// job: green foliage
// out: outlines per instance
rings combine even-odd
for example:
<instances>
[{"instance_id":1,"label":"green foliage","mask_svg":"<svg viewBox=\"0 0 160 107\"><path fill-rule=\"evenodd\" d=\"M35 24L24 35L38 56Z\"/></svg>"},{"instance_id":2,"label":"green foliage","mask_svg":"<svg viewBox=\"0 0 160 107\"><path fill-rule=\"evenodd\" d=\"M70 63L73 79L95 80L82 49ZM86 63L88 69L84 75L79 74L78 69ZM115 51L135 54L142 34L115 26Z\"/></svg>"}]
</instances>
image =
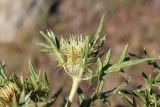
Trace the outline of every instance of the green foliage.
<instances>
[{"instance_id":1,"label":"green foliage","mask_svg":"<svg viewBox=\"0 0 160 107\"><path fill-rule=\"evenodd\" d=\"M41 33L44 37L48 43L43 45L44 49L42 49L46 52L49 52L54 55L57 59L59 63L64 69L69 76L71 76L73 80L73 84L70 95L69 96L69 100L66 100L66 104L63 105L66 107L70 107L74 97L76 93L75 91L77 91L79 95L79 101L80 107L90 107L95 101L99 99L103 101L104 102L106 102L108 97L118 94L123 95L125 99L129 102L130 100L130 105L135 103L135 102L134 98L132 102L129 98L123 91L126 87L131 78L123 69L126 67L132 66L146 61L152 61L156 59L156 58L148 56L141 58L130 60L131 59L128 54L128 45L126 45L117 63L113 64L110 63L111 57L111 52L110 48L106 54L105 54L103 59L99 54L99 51L101 51L105 37L105 35L103 31L103 27L104 15L103 15L100 22L99 26L94 36L88 36L84 35L84 37L80 36L75 37L71 37L68 41L63 39L57 40L55 36L51 31L46 33L46 34L42 32ZM121 84L113 89L112 89L108 91L103 91L104 83L104 79L106 75L108 75L114 72L116 72L121 74L126 80ZM83 80L87 80L90 79L90 83L92 83L92 81L97 81L97 84L94 92L93 92L91 96L86 97L84 93L78 84ZM92 64L96 66L96 70L91 68ZM91 72L92 75L87 75L86 74ZM85 79L84 79L84 76L89 78ZM67 51L63 50L67 49ZM90 72L86 72L86 71L90 71Z\"/></svg>"},{"instance_id":2,"label":"green foliage","mask_svg":"<svg viewBox=\"0 0 160 107\"><path fill-rule=\"evenodd\" d=\"M14 74L10 76L6 75L5 73L4 64L0 64L1 68L0 70L1 72L0 79L1 77L0 98L0 106L3 107L9 106L14 107L50 107L48 106L55 102L56 98L57 98L61 91L61 88L50 100L46 100L48 99L49 85L49 83L47 77L45 72L43 79L40 75L39 75L37 71L34 69L32 64L30 60L29 61L30 76L24 80L23 77L19 78Z\"/></svg>"},{"instance_id":3,"label":"green foliage","mask_svg":"<svg viewBox=\"0 0 160 107\"><path fill-rule=\"evenodd\" d=\"M159 84L160 86L160 81L157 81L157 78L159 78L160 73L158 69L158 75L157 73L156 77L151 77L151 75L147 76L143 71L142 75L145 81L145 84L138 88L134 90L130 90L131 93L130 94L134 97L132 98L137 97L143 102L143 106L146 107L159 107L160 105L160 100L159 95L160 89ZM130 102L132 102L134 101L130 99ZM133 106L136 107L138 106ZM129 102L128 100L127 102Z\"/></svg>"}]
</instances>

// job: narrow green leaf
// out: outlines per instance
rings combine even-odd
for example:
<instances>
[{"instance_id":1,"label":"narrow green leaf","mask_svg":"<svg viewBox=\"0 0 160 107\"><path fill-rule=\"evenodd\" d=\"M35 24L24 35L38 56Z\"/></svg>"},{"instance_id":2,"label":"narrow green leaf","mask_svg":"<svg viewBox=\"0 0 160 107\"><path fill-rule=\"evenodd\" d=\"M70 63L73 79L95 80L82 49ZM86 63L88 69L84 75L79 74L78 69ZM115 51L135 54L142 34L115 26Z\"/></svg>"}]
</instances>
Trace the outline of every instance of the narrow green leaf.
<instances>
[{"instance_id":1,"label":"narrow green leaf","mask_svg":"<svg viewBox=\"0 0 160 107\"><path fill-rule=\"evenodd\" d=\"M51 46L47 44L41 43L40 42L40 46L44 48L41 49L41 52L45 52L52 53L52 51L53 51Z\"/></svg>"},{"instance_id":2,"label":"narrow green leaf","mask_svg":"<svg viewBox=\"0 0 160 107\"><path fill-rule=\"evenodd\" d=\"M17 100L16 102L16 98L17 97L13 96L12 103L12 107L18 107Z\"/></svg>"},{"instance_id":3,"label":"narrow green leaf","mask_svg":"<svg viewBox=\"0 0 160 107\"><path fill-rule=\"evenodd\" d=\"M108 97L116 94L126 87L128 83L126 80L125 82L124 82L118 86L113 89L106 92L103 92L101 95L102 100L104 98L108 98Z\"/></svg>"},{"instance_id":4,"label":"narrow green leaf","mask_svg":"<svg viewBox=\"0 0 160 107\"><path fill-rule=\"evenodd\" d=\"M8 78L6 74L5 73L4 67L5 65L1 63L0 64L0 75L3 79L7 79Z\"/></svg>"},{"instance_id":5,"label":"narrow green leaf","mask_svg":"<svg viewBox=\"0 0 160 107\"><path fill-rule=\"evenodd\" d=\"M38 75L36 70L34 69L32 64L30 59L28 63L28 64L31 75L30 78L34 87L34 88L38 88L38 84L37 83L39 80L39 75Z\"/></svg>"},{"instance_id":6,"label":"narrow green leaf","mask_svg":"<svg viewBox=\"0 0 160 107\"><path fill-rule=\"evenodd\" d=\"M53 34L48 31L46 35L45 33L41 31L40 33L44 38L51 46L54 52L58 52L59 50L59 46L57 45L59 45L58 41L55 36L56 35L51 35Z\"/></svg>"},{"instance_id":7,"label":"narrow green leaf","mask_svg":"<svg viewBox=\"0 0 160 107\"><path fill-rule=\"evenodd\" d=\"M28 104L30 100L30 96L32 92L31 92L26 95L24 88L20 95L19 102L20 105L24 105L23 104L27 105Z\"/></svg>"},{"instance_id":8,"label":"narrow green leaf","mask_svg":"<svg viewBox=\"0 0 160 107\"><path fill-rule=\"evenodd\" d=\"M50 36L53 40L53 41L56 45L58 49L59 47L59 42L54 33L50 30L51 31L48 31Z\"/></svg>"},{"instance_id":9,"label":"narrow green leaf","mask_svg":"<svg viewBox=\"0 0 160 107\"><path fill-rule=\"evenodd\" d=\"M52 47L54 50L57 50L58 48L55 42L54 37L55 36L51 36L50 32L48 31L46 35L44 32L40 31L40 33L44 38Z\"/></svg>"},{"instance_id":10,"label":"narrow green leaf","mask_svg":"<svg viewBox=\"0 0 160 107\"><path fill-rule=\"evenodd\" d=\"M27 105L30 101L30 97L32 93L33 92L29 92L29 93L25 95L24 101Z\"/></svg>"},{"instance_id":11,"label":"narrow green leaf","mask_svg":"<svg viewBox=\"0 0 160 107\"><path fill-rule=\"evenodd\" d=\"M81 88L79 86L78 90L79 100L80 105L81 104L85 98L84 94Z\"/></svg>"},{"instance_id":12,"label":"narrow green leaf","mask_svg":"<svg viewBox=\"0 0 160 107\"><path fill-rule=\"evenodd\" d=\"M155 58L147 58L143 59L140 59L127 61L120 63L122 64L117 63L119 64L115 64L108 68L105 72L106 73L110 73L118 71L124 68L125 67L132 66L143 62L151 60L155 60Z\"/></svg>"},{"instance_id":13,"label":"narrow green leaf","mask_svg":"<svg viewBox=\"0 0 160 107\"><path fill-rule=\"evenodd\" d=\"M103 87L104 85L104 81L102 80L100 81L99 81L95 91L93 95L92 94L92 99L95 98L97 98L102 92Z\"/></svg>"},{"instance_id":14,"label":"narrow green leaf","mask_svg":"<svg viewBox=\"0 0 160 107\"><path fill-rule=\"evenodd\" d=\"M19 100L19 103L22 104L26 101L24 101L25 97L25 92L24 89L21 93Z\"/></svg>"},{"instance_id":15,"label":"narrow green leaf","mask_svg":"<svg viewBox=\"0 0 160 107\"><path fill-rule=\"evenodd\" d=\"M103 65L100 58L97 59L97 65L96 76L96 78L97 76L99 81L103 72L102 71L102 69Z\"/></svg>"},{"instance_id":16,"label":"narrow green leaf","mask_svg":"<svg viewBox=\"0 0 160 107\"><path fill-rule=\"evenodd\" d=\"M158 73L155 78L155 82L159 82L160 80L160 71L158 71Z\"/></svg>"},{"instance_id":17,"label":"narrow green leaf","mask_svg":"<svg viewBox=\"0 0 160 107\"><path fill-rule=\"evenodd\" d=\"M109 49L105 56L103 63L103 66L106 66L109 62L111 58L111 49Z\"/></svg>"},{"instance_id":18,"label":"narrow green leaf","mask_svg":"<svg viewBox=\"0 0 160 107\"><path fill-rule=\"evenodd\" d=\"M51 49L47 47L48 48L43 49L43 51L54 53L58 60L60 64L64 64L65 62L65 61L61 53L60 52L59 48L60 48L58 39L57 39L53 33L54 32L49 31L51 32L48 31L46 35L45 33L41 31L40 33L45 39L49 44L51 46L52 50L51 52Z\"/></svg>"},{"instance_id":19,"label":"narrow green leaf","mask_svg":"<svg viewBox=\"0 0 160 107\"><path fill-rule=\"evenodd\" d=\"M134 99L133 100L127 96L128 95L123 94L123 98L125 99L128 104L129 107L136 107L136 105Z\"/></svg>"},{"instance_id":20,"label":"narrow green leaf","mask_svg":"<svg viewBox=\"0 0 160 107\"><path fill-rule=\"evenodd\" d=\"M23 90L23 85L17 76L15 74L12 76L13 80L17 86L19 90L19 92Z\"/></svg>"},{"instance_id":21,"label":"narrow green leaf","mask_svg":"<svg viewBox=\"0 0 160 107\"><path fill-rule=\"evenodd\" d=\"M142 71L142 76L143 76L146 83L149 83L149 77L143 72Z\"/></svg>"},{"instance_id":22,"label":"narrow green leaf","mask_svg":"<svg viewBox=\"0 0 160 107\"><path fill-rule=\"evenodd\" d=\"M28 64L31 75L31 78L32 76L34 80L37 80L38 79L38 75L35 69L34 69L30 59L29 60Z\"/></svg>"},{"instance_id":23,"label":"narrow green leaf","mask_svg":"<svg viewBox=\"0 0 160 107\"><path fill-rule=\"evenodd\" d=\"M102 33L104 24L104 19L105 15L103 14L100 21L98 28L96 32L96 35L100 35L98 34Z\"/></svg>"},{"instance_id":24,"label":"narrow green leaf","mask_svg":"<svg viewBox=\"0 0 160 107\"><path fill-rule=\"evenodd\" d=\"M101 38L103 37L99 37L104 35L101 33L103 33L104 19L104 14L101 18L101 20L99 24L98 28L95 34L93 45L95 45L97 41Z\"/></svg>"},{"instance_id":25,"label":"narrow green leaf","mask_svg":"<svg viewBox=\"0 0 160 107\"><path fill-rule=\"evenodd\" d=\"M152 79L151 75L147 76L144 72L142 72L142 76L143 76L146 83L147 83L148 89L151 89L152 85L153 85L154 79Z\"/></svg>"},{"instance_id":26,"label":"narrow green leaf","mask_svg":"<svg viewBox=\"0 0 160 107\"><path fill-rule=\"evenodd\" d=\"M118 62L118 63L122 63L124 60L128 50L128 45L126 45L122 53Z\"/></svg>"},{"instance_id":27,"label":"narrow green leaf","mask_svg":"<svg viewBox=\"0 0 160 107\"><path fill-rule=\"evenodd\" d=\"M136 91L134 91L134 94L140 98L144 103L146 103L145 96L143 93Z\"/></svg>"},{"instance_id":28,"label":"narrow green leaf","mask_svg":"<svg viewBox=\"0 0 160 107\"><path fill-rule=\"evenodd\" d=\"M44 78L44 84L47 89L49 87L49 83L48 78L46 73L45 71Z\"/></svg>"}]
</instances>

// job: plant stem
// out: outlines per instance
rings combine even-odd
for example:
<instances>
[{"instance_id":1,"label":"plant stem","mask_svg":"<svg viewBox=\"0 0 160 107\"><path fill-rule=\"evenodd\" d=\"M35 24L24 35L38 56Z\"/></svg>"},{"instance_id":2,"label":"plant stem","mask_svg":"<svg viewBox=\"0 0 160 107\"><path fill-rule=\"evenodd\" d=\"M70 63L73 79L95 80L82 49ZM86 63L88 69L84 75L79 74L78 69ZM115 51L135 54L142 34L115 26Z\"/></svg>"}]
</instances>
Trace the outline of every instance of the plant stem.
<instances>
[{"instance_id":1,"label":"plant stem","mask_svg":"<svg viewBox=\"0 0 160 107\"><path fill-rule=\"evenodd\" d=\"M70 107L72 102L73 102L73 100L78 88L81 81L81 78L83 74L83 70L85 69L81 69L79 72L79 75L76 77L72 77L73 83L72 82L72 87L70 93L69 98L66 104L65 103L65 107Z\"/></svg>"},{"instance_id":2,"label":"plant stem","mask_svg":"<svg viewBox=\"0 0 160 107\"><path fill-rule=\"evenodd\" d=\"M77 90L79 86L80 80L79 78L73 78L73 82L71 91L69 97L69 102L72 102L76 93Z\"/></svg>"}]
</instances>

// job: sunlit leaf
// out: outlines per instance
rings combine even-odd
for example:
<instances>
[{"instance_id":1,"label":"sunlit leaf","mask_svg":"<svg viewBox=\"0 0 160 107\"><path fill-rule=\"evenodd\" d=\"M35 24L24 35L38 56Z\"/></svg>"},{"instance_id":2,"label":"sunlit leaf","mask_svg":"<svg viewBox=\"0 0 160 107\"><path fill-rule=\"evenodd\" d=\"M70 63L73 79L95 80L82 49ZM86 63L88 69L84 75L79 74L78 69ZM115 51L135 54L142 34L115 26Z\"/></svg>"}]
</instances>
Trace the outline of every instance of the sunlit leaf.
<instances>
[{"instance_id":1,"label":"sunlit leaf","mask_svg":"<svg viewBox=\"0 0 160 107\"><path fill-rule=\"evenodd\" d=\"M143 62L151 60L155 60L155 58L147 58L143 59L139 59L127 61L125 61L119 64L119 63L113 65L106 70L105 73L110 73L118 71L124 68L125 67L132 66Z\"/></svg>"}]
</instances>

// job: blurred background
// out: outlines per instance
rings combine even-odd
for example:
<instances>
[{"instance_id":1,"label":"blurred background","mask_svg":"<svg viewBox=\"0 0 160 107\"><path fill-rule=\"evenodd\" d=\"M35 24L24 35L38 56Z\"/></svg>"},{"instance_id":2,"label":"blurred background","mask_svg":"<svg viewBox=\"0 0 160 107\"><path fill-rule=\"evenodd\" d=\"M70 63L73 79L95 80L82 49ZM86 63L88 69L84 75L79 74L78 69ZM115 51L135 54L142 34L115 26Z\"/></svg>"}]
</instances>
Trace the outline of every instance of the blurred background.
<instances>
[{"instance_id":1,"label":"blurred background","mask_svg":"<svg viewBox=\"0 0 160 107\"><path fill-rule=\"evenodd\" d=\"M129 51L136 54L142 55L144 46L150 53L154 52L158 57L160 54L160 50L159 46L160 38L160 0L24 0L16 0L12 1L8 0L0 0L0 60L6 64L6 69L8 74L15 72L17 75L28 74L28 68L27 63L29 58L31 58L36 68L41 70L41 72L47 72L50 81L52 92L51 90L51 94L55 92L59 87L64 86L64 89L62 95L63 96L58 99L62 99L62 97L67 97L71 86L71 79L62 71L64 70L58 68L54 57L48 55L44 53L40 52L41 46L40 48L39 43L43 42L43 39L39 33L39 31L45 31L50 28L58 37L62 36L67 38L71 34L79 34L83 33L91 35L95 33L97 27L101 17L104 12L106 14L105 19L105 32L107 33L105 42L104 51L106 51L110 48L112 48L112 61L115 62L124 46L127 44L129 45ZM129 86L132 88L142 83L143 83L141 72L153 73L153 69L150 67L146 67L145 64L141 64L125 70L133 77L131 82ZM112 74L106 77L106 85L103 90L108 90L113 88L124 80L119 75L118 74ZM108 99L111 101L111 107L127 107L125 103L120 96L114 96ZM88 83L84 83L82 86L84 90L88 91L94 89L88 87ZM106 105L101 103L98 101L94 106L98 105L98 107L106 107ZM59 106L62 100L58 100L55 106Z\"/></svg>"}]
</instances>

